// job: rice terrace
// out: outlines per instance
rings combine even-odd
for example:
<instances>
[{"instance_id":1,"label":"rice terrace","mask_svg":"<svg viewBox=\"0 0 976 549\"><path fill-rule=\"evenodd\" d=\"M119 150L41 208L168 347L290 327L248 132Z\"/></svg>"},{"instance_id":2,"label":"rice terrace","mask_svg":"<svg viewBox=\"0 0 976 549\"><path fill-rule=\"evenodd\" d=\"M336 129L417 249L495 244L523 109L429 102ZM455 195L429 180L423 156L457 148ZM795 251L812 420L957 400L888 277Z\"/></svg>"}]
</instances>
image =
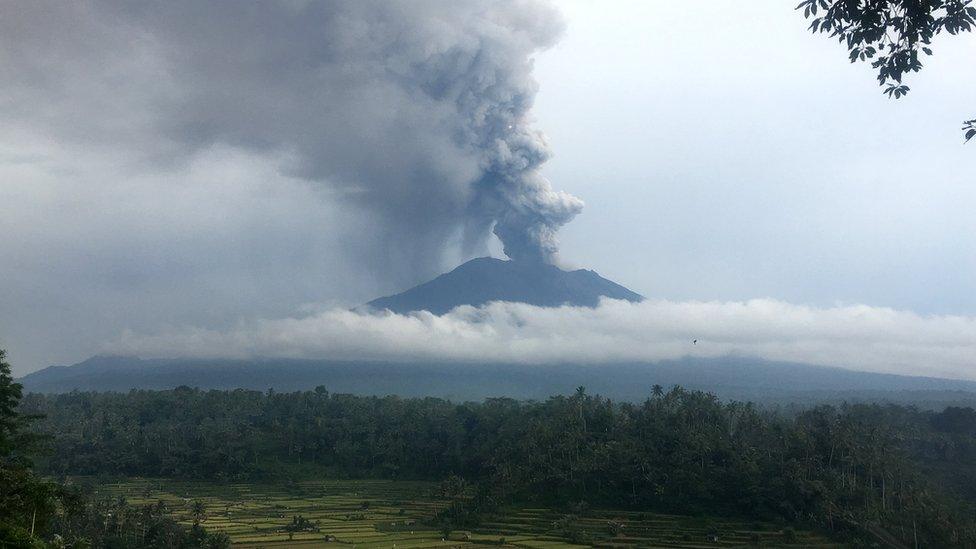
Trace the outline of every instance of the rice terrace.
<instances>
[{"instance_id":1,"label":"rice terrace","mask_svg":"<svg viewBox=\"0 0 976 549\"><path fill-rule=\"evenodd\" d=\"M123 499L132 508L162 505L168 514L187 526L198 520L209 531L226 533L234 545L257 547L310 547L328 545L346 545L363 548L394 547L398 548L453 547L465 545L493 545L507 547L550 548L590 546L605 547L664 547L687 548L722 547L842 547L817 534L775 524L603 509L575 510L579 514L544 508L509 508L485 519L477 529L448 531L434 525L431 518L452 504L437 482L370 480L333 480L280 484L182 482L159 479L133 478L97 484L97 496ZM94 479L82 477L72 481L84 485Z\"/></svg>"}]
</instances>

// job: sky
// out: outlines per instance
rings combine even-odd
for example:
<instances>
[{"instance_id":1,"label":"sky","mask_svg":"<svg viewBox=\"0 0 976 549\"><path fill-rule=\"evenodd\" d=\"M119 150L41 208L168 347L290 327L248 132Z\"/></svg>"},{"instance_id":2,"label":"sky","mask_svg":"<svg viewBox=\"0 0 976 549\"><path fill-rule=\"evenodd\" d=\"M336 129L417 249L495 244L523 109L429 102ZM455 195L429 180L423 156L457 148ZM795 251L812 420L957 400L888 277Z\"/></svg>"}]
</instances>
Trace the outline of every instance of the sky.
<instances>
[{"instance_id":1,"label":"sky","mask_svg":"<svg viewBox=\"0 0 976 549\"><path fill-rule=\"evenodd\" d=\"M976 378L976 186L972 185L976 145L963 146L960 123L973 115L975 37L940 37L907 98L895 102L882 95L869 66L848 63L841 45L806 32L802 16L780 1L702 3L610 2L503 3L489 15L429 2L319 14L296 32L292 9L248 18L213 33L206 23L229 19L204 8L142 13L115 2L77 3L74 11L43 2L1 23L0 69L0 342L17 375L107 352L153 356L383 356L398 351L420 359L486 354L507 360L552 361L584 352L593 361L736 353L870 370ZM361 316L344 309L409 287L478 254L502 255L502 244L481 225L506 206L508 184L554 221L542 228L558 230L560 264L589 268L650 298L644 305L608 303L594 311L504 306L437 317ZM483 138L467 112L446 109L438 83L444 63L417 75L412 56L487 50L493 86L482 91L517 112L517 146L536 154L496 194L471 196L470 178L499 173L498 157L478 153ZM375 46L370 29L402 21L410 49ZM463 148L445 127L465 131ZM688 349L689 335L711 344Z\"/></svg>"}]
</instances>

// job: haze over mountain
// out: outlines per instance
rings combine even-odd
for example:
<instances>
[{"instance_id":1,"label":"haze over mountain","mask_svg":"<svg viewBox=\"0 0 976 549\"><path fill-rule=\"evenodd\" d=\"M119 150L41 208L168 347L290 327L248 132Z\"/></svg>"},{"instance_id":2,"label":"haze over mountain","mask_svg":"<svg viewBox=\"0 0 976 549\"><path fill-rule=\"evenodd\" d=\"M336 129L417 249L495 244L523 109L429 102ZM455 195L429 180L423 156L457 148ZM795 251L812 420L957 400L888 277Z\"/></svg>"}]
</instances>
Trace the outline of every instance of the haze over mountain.
<instances>
[{"instance_id":1,"label":"haze over mountain","mask_svg":"<svg viewBox=\"0 0 976 549\"><path fill-rule=\"evenodd\" d=\"M582 384L592 393L632 401L646 398L654 384L712 391L721 397L775 403L801 403L876 400L913 403L921 406L976 405L976 382L862 372L804 364L739 357L701 358L592 365L576 363L532 365L485 362L476 363L452 361L421 363L372 361L285 359L144 359L116 356L97 356L71 366L52 366L20 378L27 392L58 393L74 391L128 391L132 389L170 389L183 385L205 389L239 389L289 391L309 390L321 384L332 392L372 395L435 396L461 400L477 400L492 397L543 399L553 394L567 394Z\"/></svg>"},{"instance_id":2,"label":"haze over mountain","mask_svg":"<svg viewBox=\"0 0 976 549\"><path fill-rule=\"evenodd\" d=\"M471 260L432 280L397 294L372 300L367 305L376 309L386 309L399 314L422 310L426 310L438 315L443 314L460 305L480 306L493 301L509 301L545 307L554 307L565 305L596 307L602 297L638 302L644 300L642 296L589 270L583 269L568 271L547 263L532 261L509 261L488 257Z\"/></svg>"},{"instance_id":3,"label":"haze over mountain","mask_svg":"<svg viewBox=\"0 0 976 549\"><path fill-rule=\"evenodd\" d=\"M149 345L134 338L135 345L115 356L97 356L72 366L53 366L21 378L26 390L40 392L94 390L167 389L186 384L206 389L307 390L321 384L334 392L480 399L488 397L541 398L583 386L616 399L641 400L653 384L676 385L711 391L723 397L778 402L811 402L880 399L931 405L976 402L976 382L857 371L824 366L844 363L844 339L851 339L845 326L855 318L863 341L874 341L873 328L890 335L904 320L885 312L861 308L828 311L794 310L774 303L700 304L693 313L674 314L667 302L656 303L587 269L567 271L543 262L501 260L487 257L471 260L432 280L395 295L374 299L363 311L336 310L305 318L265 322L240 333L191 332ZM793 322L808 339L808 350L824 346L837 349L836 360L825 361L815 351L798 358L767 357L768 345L751 345L733 330L742 328L767 343L783 336L769 331L762 322L771 317ZM950 320L908 318L908 331L951 332L955 323ZM475 352L466 354L432 348L429 343L447 341ZM682 326L673 319L700 316L703 323ZM615 354L610 361L585 354L594 350ZM502 348L522 349L513 356L490 351ZM425 309L438 317L405 315ZM259 343L241 353L241 341ZM475 311L454 309L463 305L484 307ZM374 314L376 310L391 310L395 315ZM128 354L158 358L142 360Z\"/></svg>"}]
</instances>

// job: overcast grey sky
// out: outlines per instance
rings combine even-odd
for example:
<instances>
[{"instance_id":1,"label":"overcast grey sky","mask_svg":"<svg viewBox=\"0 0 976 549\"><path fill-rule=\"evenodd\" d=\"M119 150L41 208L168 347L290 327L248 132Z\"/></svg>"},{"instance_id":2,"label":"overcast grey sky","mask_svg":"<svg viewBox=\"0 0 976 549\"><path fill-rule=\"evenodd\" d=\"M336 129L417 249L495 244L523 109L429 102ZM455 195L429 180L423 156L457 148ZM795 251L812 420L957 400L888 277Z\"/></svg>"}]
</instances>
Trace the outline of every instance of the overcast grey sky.
<instances>
[{"instance_id":1,"label":"overcast grey sky","mask_svg":"<svg viewBox=\"0 0 976 549\"><path fill-rule=\"evenodd\" d=\"M961 377L975 375L956 351L976 345L976 181L976 143L963 147L959 122L976 114L975 37L939 38L923 73L909 77L910 96L894 102L882 95L868 66L848 64L842 46L810 33L791 3L770 2L558 2L565 26L534 2L506 15L521 44L500 57L559 43L536 56L534 127L546 133L553 156L541 169L556 188L580 197L587 205L560 233L562 262L594 270L693 317L696 330L708 329L701 308L685 301L735 302L767 297L787 320L766 348L735 331L715 330L726 342L720 351L776 349L771 356L845 362L831 334L806 356L802 342L784 351L815 311L809 326L828 326L839 310L858 319L865 309L832 309L839 304L864 304L899 325L871 322L878 346L892 348L880 334L927 332L921 349L942 355ZM249 62L246 73L220 74L224 58L265 59L266 49L290 51L274 37L296 35L295 52L314 44L320 28L311 22L301 35L272 17L250 47L232 48L241 35L214 33L221 52L183 72L160 63L168 34L146 36L131 29L132 11L109 2L80 16L53 9L28 10L0 43L0 291L0 345L8 349L16 374L109 351L162 353L158 342L177 347L188 339L152 339L154 334L216 333L257 335L241 327L258 319L335 319L330 307L353 305L409 286L484 250L456 235L458 188L438 189L436 215L407 240L389 218L401 214L358 196L355 185L313 185L319 166L387 159L394 168L426 161L417 181L436 173L462 181L477 159L431 165L429 158L454 157L436 133L443 121L388 89L363 87L372 80L352 70L348 84L329 80L322 97L349 87L353 100L393 105L402 148L377 150L345 145L372 141L385 113L353 121L341 112L322 114L299 69ZM238 125L240 112L194 99L224 95L267 115ZM432 195L392 182L383 189L422 209ZM362 37L336 23L335 51L356 53ZM182 30L179 14L159 14L158 28ZM226 343L235 357L242 349L217 336L199 352L219 355L212 342ZM221 138L208 142L202 117L222 129ZM945 365L919 365L919 373L953 374ZM437 29L436 36L462 43L466 34ZM850 360L848 366L883 370L874 360ZM582 329L598 331L617 324L578 321ZM465 30L466 13L460 8L447 18ZM291 151L264 145L264 137L294 145ZM661 306L650 306L627 315L658 315ZM334 147L320 157L301 148ZM258 355L281 346L249 346ZM565 326L547 317L542 326ZM370 177L390 182L381 170Z\"/></svg>"},{"instance_id":2,"label":"overcast grey sky","mask_svg":"<svg viewBox=\"0 0 976 549\"><path fill-rule=\"evenodd\" d=\"M882 95L869 65L848 63L842 45L809 33L793 2L635 2L617 3L569 2L560 4L569 22L562 42L539 59L537 73L541 86L535 110L556 154L545 170L555 183L587 201L585 211L562 231L565 255L651 295L679 299L743 299L768 296L800 303L831 304L837 301L906 308L925 313L976 314L976 145L962 146L961 121L976 116L976 36L940 37L923 71L907 80L913 91L897 102Z\"/></svg>"}]
</instances>

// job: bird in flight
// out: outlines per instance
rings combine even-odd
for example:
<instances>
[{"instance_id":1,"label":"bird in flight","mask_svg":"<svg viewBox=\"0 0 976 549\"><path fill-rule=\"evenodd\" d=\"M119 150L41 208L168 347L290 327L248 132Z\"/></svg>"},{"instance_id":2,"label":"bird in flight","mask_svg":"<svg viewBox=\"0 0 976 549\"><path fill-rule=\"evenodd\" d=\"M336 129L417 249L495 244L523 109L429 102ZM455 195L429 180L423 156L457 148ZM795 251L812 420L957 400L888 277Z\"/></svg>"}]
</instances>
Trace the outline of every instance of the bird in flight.
<instances>
[{"instance_id":1,"label":"bird in flight","mask_svg":"<svg viewBox=\"0 0 976 549\"><path fill-rule=\"evenodd\" d=\"M693 341L693 345L697 345L698 339L694 339Z\"/></svg>"}]
</instances>

